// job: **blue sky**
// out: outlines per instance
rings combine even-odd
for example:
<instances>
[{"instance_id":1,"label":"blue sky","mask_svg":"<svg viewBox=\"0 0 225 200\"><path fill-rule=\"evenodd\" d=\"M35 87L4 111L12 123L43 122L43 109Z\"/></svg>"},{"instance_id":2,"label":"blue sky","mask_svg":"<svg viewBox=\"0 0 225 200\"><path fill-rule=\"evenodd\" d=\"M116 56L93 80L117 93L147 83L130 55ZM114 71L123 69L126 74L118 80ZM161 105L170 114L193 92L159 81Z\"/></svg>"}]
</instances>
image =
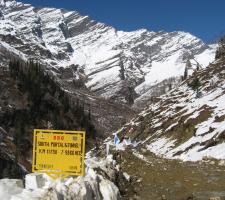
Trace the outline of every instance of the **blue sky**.
<instances>
[{"instance_id":1,"label":"blue sky","mask_svg":"<svg viewBox=\"0 0 225 200\"><path fill-rule=\"evenodd\" d=\"M62 8L79 11L83 15L88 15L93 19L105 23L114 27L119 30L130 31L142 28L145 28L152 31L157 31L161 30L168 31L175 31L180 30L189 32L199 37L206 42L213 42L225 33L225 0L17 0L26 3L30 3L36 6L46 6Z\"/></svg>"}]
</instances>

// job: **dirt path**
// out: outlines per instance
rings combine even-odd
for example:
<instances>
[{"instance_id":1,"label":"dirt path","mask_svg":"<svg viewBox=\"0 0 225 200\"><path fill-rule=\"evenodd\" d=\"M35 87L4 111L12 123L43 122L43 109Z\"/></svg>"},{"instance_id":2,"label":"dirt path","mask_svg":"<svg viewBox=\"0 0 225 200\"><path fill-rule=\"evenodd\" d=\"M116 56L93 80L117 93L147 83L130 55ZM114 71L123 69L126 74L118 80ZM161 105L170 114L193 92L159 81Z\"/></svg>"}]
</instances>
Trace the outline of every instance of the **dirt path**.
<instances>
[{"instance_id":1,"label":"dirt path","mask_svg":"<svg viewBox=\"0 0 225 200\"><path fill-rule=\"evenodd\" d=\"M175 160L168 160L161 158L157 157L150 153L146 153L145 156L149 162L147 163L133 154L132 151L125 151L121 153L121 164L122 170L126 172L130 175L136 179L136 181L132 181L131 185L134 190L134 194L129 194L129 192L125 195L124 195L123 199L159 200L163 199L170 200L207 200L211 197L221 197L217 200L221 200L225 199L225 166L219 166L218 161L196 162L183 162Z\"/></svg>"}]
</instances>

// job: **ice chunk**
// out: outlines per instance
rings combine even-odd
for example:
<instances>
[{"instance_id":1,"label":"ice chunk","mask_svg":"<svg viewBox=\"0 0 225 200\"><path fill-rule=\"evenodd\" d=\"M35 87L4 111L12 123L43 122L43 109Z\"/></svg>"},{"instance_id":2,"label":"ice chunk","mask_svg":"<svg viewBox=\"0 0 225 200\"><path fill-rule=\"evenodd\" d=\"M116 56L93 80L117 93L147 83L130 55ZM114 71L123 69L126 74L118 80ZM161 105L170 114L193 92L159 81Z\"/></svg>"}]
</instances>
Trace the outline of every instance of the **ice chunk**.
<instances>
[{"instance_id":1,"label":"ice chunk","mask_svg":"<svg viewBox=\"0 0 225 200\"><path fill-rule=\"evenodd\" d=\"M22 180L14 179L1 179L0 182L0 199L3 200L7 200L11 199L12 196L18 194L20 194L23 190L23 182Z\"/></svg>"},{"instance_id":2,"label":"ice chunk","mask_svg":"<svg viewBox=\"0 0 225 200\"><path fill-rule=\"evenodd\" d=\"M46 181L46 180L43 176L43 174L31 173L33 174L27 174L25 178L25 187L26 189L35 190L39 188L41 188L45 185Z\"/></svg>"}]
</instances>

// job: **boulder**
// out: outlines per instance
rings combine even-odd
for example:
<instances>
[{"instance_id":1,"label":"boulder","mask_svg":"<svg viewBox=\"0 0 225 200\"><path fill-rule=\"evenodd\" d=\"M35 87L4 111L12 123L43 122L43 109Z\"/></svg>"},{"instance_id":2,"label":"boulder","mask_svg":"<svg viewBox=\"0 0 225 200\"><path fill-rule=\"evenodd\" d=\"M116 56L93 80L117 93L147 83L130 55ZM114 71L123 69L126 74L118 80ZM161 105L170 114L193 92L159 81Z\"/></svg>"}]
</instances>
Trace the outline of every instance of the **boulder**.
<instances>
[{"instance_id":1,"label":"boulder","mask_svg":"<svg viewBox=\"0 0 225 200\"><path fill-rule=\"evenodd\" d=\"M115 185L115 184L106 179L104 179L100 182L99 186L101 194L102 194L103 200L117 200L121 199L120 196L119 190Z\"/></svg>"}]
</instances>

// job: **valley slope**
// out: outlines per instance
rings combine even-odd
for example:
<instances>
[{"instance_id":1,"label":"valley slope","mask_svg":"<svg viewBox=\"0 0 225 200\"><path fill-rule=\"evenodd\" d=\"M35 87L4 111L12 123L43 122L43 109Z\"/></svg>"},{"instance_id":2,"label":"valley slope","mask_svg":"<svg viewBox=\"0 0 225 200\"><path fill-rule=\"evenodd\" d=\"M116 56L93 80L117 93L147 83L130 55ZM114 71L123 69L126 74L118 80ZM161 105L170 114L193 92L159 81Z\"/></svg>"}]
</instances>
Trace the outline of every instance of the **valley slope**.
<instances>
[{"instance_id":1,"label":"valley slope","mask_svg":"<svg viewBox=\"0 0 225 200\"><path fill-rule=\"evenodd\" d=\"M225 87L225 58L222 56L205 69L193 72L195 73L180 84L177 88L166 94L158 98L149 106L135 118L131 122L126 124L118 133L122 135L125 134L126 136L139 143L139 151L143 148L163 157L173 159L180 159L186 161L197 161L206 158L224 159L225 157L224 149L225 127L225 95L224 91Z\"/></svg>"}]
</instances>

